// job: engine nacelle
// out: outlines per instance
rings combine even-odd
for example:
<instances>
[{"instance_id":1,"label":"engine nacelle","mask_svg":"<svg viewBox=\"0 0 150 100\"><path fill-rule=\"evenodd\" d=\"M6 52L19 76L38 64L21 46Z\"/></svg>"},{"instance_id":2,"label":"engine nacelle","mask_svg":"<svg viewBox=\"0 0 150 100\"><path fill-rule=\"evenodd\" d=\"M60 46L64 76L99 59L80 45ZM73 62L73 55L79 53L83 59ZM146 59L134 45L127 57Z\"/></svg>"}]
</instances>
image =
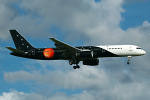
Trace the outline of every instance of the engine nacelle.
<instances>
[{"instance_id":1,"label":"engine nacelle","mask_svg":"<svg viewBox=\"0 0 150 100\"><path fill-rule=\"evenodd\" d=\"M85 65L94 66L99 65L99 59L86 59L88 60L83 60L83 65Z\"/></svg>"}]
</instances>

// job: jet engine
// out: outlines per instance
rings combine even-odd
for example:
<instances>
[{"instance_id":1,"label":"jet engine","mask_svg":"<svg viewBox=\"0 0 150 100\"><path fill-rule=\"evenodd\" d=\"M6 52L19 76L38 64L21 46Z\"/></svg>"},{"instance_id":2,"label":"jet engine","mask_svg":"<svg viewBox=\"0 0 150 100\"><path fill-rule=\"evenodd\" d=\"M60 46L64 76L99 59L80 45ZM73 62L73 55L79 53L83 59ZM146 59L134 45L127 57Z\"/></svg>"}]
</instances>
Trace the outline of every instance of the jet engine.
<instances>
[{"instance_id":1,"label":"jet engine","mask_svg":"<svg viewBox=\"0 0 150 100\"><path fill-rule=\"evenodd\" d=\"M94 66L99 65L99 59L86 59L88 60L83 60L83 65L85 65Z\"/></svg>"}]
</instances>

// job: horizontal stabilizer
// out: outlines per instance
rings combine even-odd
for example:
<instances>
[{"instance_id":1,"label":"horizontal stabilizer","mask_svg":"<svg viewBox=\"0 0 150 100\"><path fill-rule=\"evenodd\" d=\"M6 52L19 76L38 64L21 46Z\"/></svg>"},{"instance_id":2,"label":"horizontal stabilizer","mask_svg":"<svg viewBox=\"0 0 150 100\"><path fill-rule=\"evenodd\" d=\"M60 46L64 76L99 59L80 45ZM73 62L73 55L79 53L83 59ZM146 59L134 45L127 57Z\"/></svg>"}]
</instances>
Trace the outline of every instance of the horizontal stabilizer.
<instances>
[{"instance_id":1,"label":"horizontal stabilizer","mask_svg":"<svg viewBox=\"0 0 150 100\"><path fill-rule=\"evenodd\" d=\"M24 54L28 54L26 52L12 48L13 47L6 47L6 48L15 53Z\"/></svg>"}]
</instances>

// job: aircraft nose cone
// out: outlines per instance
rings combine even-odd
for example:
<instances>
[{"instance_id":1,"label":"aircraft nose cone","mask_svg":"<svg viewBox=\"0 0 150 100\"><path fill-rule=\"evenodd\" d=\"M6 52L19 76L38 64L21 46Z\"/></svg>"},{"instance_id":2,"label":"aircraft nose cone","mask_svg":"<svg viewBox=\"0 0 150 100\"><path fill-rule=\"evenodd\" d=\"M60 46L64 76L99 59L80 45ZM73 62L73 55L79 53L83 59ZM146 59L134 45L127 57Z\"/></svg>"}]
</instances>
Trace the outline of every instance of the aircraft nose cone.
<instances>
[{"instance_id":1,"label":"aircraft nose cone","mask_svg":"<svg viewBox=\"0 0 150 100\"><path fill-rule=\"evenodd\" d=\"M147 53L143 50L142 53L144 55Z\"/></svg>"},{"instance_id":2,"label":"aircraft nose cone","mask_svg":"<svg viewBox=\"0 0 150 100\"><path fill-rule=\"evenodd\" d=\"M145 50L144 53L145 54L146 54Z\"/></svg>"}]
</instances>

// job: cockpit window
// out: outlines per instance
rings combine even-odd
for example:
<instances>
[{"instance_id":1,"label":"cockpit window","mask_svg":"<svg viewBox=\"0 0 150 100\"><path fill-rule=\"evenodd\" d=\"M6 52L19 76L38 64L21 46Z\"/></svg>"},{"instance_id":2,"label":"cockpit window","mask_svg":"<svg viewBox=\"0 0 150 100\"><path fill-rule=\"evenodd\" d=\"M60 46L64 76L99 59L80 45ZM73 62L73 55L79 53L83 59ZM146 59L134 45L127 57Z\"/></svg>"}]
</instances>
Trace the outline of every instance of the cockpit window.
<instances>
[{"instance_id":1,"label":"cockpit window","mask_svg":"<svg viewBox=\"0 0 150 100\"><path fill-rule=\"evenodd\" d=\"M135 48L138 49L142 49L139 47Z\"/></svg>"}]
</instances>

